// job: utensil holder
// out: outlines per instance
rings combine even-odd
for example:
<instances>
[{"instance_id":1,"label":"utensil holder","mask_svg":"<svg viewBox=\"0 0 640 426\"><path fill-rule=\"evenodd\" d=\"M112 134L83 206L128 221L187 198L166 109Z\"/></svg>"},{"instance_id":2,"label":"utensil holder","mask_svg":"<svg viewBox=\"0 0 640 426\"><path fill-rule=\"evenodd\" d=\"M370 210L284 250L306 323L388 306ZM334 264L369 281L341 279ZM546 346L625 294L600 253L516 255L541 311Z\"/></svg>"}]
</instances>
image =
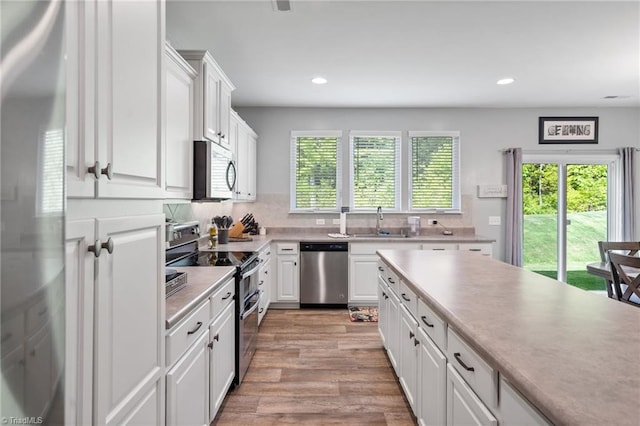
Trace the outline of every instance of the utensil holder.
<instances>
[{"instance_id":1,"label":"utensil holder","mask_svg":"<svg viewBox=\"0 0 640 426\"><path fill-rule=\"evenodd\" d=\"M229 229L218 229L218 243L221 244L227 244L229 241Z\"/></svg>"}]
</instances>

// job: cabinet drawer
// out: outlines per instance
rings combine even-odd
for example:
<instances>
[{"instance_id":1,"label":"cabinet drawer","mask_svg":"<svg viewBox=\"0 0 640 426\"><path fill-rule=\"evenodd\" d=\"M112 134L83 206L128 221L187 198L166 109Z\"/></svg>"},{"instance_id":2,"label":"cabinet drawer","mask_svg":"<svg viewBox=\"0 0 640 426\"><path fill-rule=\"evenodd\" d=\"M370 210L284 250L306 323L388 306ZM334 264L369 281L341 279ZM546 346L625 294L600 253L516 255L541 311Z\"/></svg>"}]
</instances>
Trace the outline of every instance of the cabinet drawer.
<instances>
[{"instance_id":1,"label":"cabinet drawer","mask_svg":"<svg viewBox=\"0 0 640 426\"><path fill-rule=\"evenodd\" d=\"M209 322L210 310L210 301L207 300L201 304L190 314L179 323L175 327L171 329L166 338L166 365L170 366L204 333L208 330L207 326Z\"/></svg>"},{"instance_id":2,"label":"cabinet drawer","mask_svg":"<svg viewBox=\"0 0 640 426\"><path fill-rule=\"evenodd\" d=\"M277 243L277 254L297 254L299 245L298 243Z\"/></svg>"},{"instance_id":3,"label":"cabinet drawer","mask_svg":"<svg viewBox=\"0 0 640 426\"><path fill-rule=\"evenodd\" d=\"M400 280L398 276L391 269L387 267L385 277L385 281L389 287L396 295L400 295Z\"/></svg>"},{"instance_id":4,"label":"cabinet drawer","mask_svg":"<svg viewBox=\"0 0 640 426\"><path fill-rule=\"evenodd\" d=\"M24 322L24 315L19 311L16 315L8 319L3 318L2 327L2 334L0 339L1 355L5 355L18 346L23 343L25 335Z\"/></svg>"},{"instance_id":5,"label":"cabinet drawer","mask_svg":"<svg viewBox=\"0 0 640 426\"><path fill-rule=\"evenodd\" d=\"M491 243L465 243L457 245L460 251L468 251L476 253L485 256L492 256L492 247Z\"/></svg>"},{"instance_id":6,"label":"cabinet drawer","mask_svg":"<svg viewBox=\"0 0 640 426\"><path fill-rule=\"evenodd\" d=\"M417 319L418 314L417 305L418 300L415 293L405 282L401 280L400 283L400 297L401 303L405 305L413 317Z\"/></svg>"},{"instance_id":7,"label":"cabinet drawer","mask_svg":"<svg viewBox=\"0 0 640 426\"><path fill-rule=\"evenodd\" d=\"M548 425L550 424L543 415L538 412L520 393L511 386L508 381L501 377L500 380L500 424L505 426L516 425L529 426Z\"/></svg>"},{"instance_id":8,"label":"cabinet drawer","mask_svg":"<svg viewBox=\"0 0 640 426\"><path fill-rule=\"evenodd\" d=\"M261 263L265 263L270 259L271 255L271 246L269 245L265 247L260 251L258 256L261 262Z\"/></svg>"},{"instance_id":9,"label":"cabinet drawer","mask_svg":"<svg viewBox=\"0 0 640 426\"><path fill-rule=\"evenodd\" d=\"M215 320L218 316L229 304L234 302L235 298L235 278L230 279L217 290L213 294L210 298L211 305L211 310L210 319Z\"/></svg>"},{"instance_id":10,"label":"cabinet drawer","mask_svg":"<svg viewBox=\"0 0 640 426\"><path fill-rule=\"evenodd\" d=\"M388 268L384 262L380 259L379 258L377 264L378 276L386 283L387 270Z\"/></svg>"},{"instance_id":11,"label":"cabinet drawer","mask_svg":"<svg viewBox=\"0 0 640 426\"><path fill-rule=\"evenodd\" d=\"M448 361L458 372L473 390L488 407L492 409L497 408L497 372L493 369L473 350L450 328L448 328L447 341L447 355Z\"/></svg>"},{"instance_id":12,"label":"cabinet drawer","mask_svg":"<svg viewBox=\"0 0 640 426\"><path fill-rule=\"evenodd\" d=\"M426 333L431 338L441 351L445 352L446 348L446 323L422 300L418 300L418 314L417 318L420 326Z\"/></svg>"}]
</instances>

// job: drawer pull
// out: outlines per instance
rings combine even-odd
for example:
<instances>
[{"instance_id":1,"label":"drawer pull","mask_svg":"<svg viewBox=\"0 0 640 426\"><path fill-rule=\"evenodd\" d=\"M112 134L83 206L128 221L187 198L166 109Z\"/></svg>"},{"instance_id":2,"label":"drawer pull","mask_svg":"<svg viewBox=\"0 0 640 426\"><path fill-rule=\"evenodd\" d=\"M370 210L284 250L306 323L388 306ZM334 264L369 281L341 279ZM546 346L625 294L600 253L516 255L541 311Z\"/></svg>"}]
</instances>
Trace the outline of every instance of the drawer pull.
<instances>
[{"instance_id":1,"label":"drawer pull","mask_svg":"<svg viewBox=\"0 0 640 426\"><path fill-rule=\"evenodd\" d=\"M293 248L282 248L281 251L293 251Z\"/></svg>"},{"instance_id":2,"label":"drawer pull","mask_svg":"<svg viewBox=\"0 0 640 426\"><path fill-rule=\"evenodd\" d=\"M418 346L420 344L419 340L415 339L414 340L414 346Z\"/></svg>"},{"instance_id":3,"label":"drawer pull","mask_svg":"<svg viewBox=\"0 0 640 426\"><path fill-rule=\"evenodd\" d=\"M391 278L389 276L388 280L391 284L395 284L395 281Z\"/></svg>"},{"instance_id":4,"label":"drawer pull","mask_svg":"<svg viewBox=\"0 0 640 426\"><path fill-rule=\"evenodd\" d=\"M408 302L412 300L411 299L406 297L406 294L404 293L402 293L401 296L403 299L404 300Z\"/></svg>"},{"instance_id":5,"label":"drawer pull","mask_svg":"<svg viewBox=\"0 0 640 426\"><path fill-rule=\"evenodd\" d=\"M199 321L198 321L196 325L195 329L192 330L187 332L188 336L189 335L196 333L201 327L203 323Z\"/></svg>"},{"instance_id":6,"label":"drawer pull","mask_svg":"<svg viewBox=\"0 0 640 426\"><path fill-rule=\"evenodd\" d=\"M213 337L213 340L218 341L219 341L219 333L215 333L217 334Z\"/></svg>"},{"instance_id":7,"label":"drawer pull","mask_svg":"<svg viewBox=\"0 0 640 426\"><path fill-rule=\"evenodd\" d=\"M469 251L471 251L478 252L482 250L479 248L470 248Z\"/></svg>"},{"instance_id":8,"label":"drawer pull","mask_svg":"<svg viewBox=\"0 0 640 426\"><path fill-rule=\"evenodd\" d=\"M421 319L424 324L428 327L433 328L434 326L434 324L431 324L427 321L426 316L421 316Z\"/></svg>"},{"instance_id":9,"label":"drawer pull","mask_svg":"<svg viewBox=\"0 0 640 426\"><path fill-rule=\"evenodd\" d=\"M431 250L436 251L445 251L445 249L443 248L434 248Z\"/></svg>"},{"instance_id":10,"label":"drawer pull","mask_svg":"<svg viewBox=\"0 0 640 426\"><path fill-rule=\"evenodd\" d=\"M259 313L260 314L262 314L264 312L264 308L260 308Z\"/></svg>"},{"instance_id":11,"label":"drawer pull","mask_svg":"<svg viewBox=\"0 0 640 426\"><path fill-rule=\"evenodd\" d=\"M212 341L210 342L209 342L207 346L208 346L209 349L213 349L213 341Z\"/></svg>"},{"instance_id":12,"label":"drawer pull","mask_svg":"<svg viewBox=\"0 0 640 426\"><path fill-rule=\"evenodd\" d=\"M461 354L458 352L454 353L454 355L455 358L458 362L465 370L473 372L475 368L467 366L461 359Z\"/></svg>"},{"instance_id":13,"label":"drawer pull","mask_svg":"<svg viewBox=\"0 0 640 426\"><path fill-rule=\"evenodd\" d=\"M258 285L260 286L263 285L264 281L265 280L261 280Z\"/></svg>"},{"instance_id":14,"label":"drawer pull","mask_svg":"<svg viewBox=\"0 0 640 426\"><path fill-rule=\"evenodd\" d=\"M409 333L409 338L412 339L416 336L415 335L411 330Z\"/></svg>"},{"instance_id":15,"label":"drawer pull","mask_svg":"<svg viewBox=\"0 0 640 426\"><path fill-rule=\"evenodd\" d=\"M231 298L232 293L231 292L227 292L226 296L221 299L223 300L227 300L230 296Z\"/></svg>"},{"instance_id":16,"label":"drawer pull","mask_svg":"<svg viewBox=\"0 0 640 426\"><path fill-rule=\"evenodd\" d=\"M378 270L381 272L385 271L384 270L382 267L378 266Z\"/></svg>"}]
</instances>

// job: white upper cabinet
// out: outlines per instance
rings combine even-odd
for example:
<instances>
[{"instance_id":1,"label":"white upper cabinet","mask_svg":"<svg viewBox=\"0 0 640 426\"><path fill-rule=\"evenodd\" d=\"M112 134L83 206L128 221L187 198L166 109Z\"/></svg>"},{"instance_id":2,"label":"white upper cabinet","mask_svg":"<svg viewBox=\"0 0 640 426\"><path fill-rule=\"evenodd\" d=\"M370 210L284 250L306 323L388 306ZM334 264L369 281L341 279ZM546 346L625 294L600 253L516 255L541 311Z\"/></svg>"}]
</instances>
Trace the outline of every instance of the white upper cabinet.
<instances>
[{"instance_id":1,"label":"white upper cabinet","mask_svg":"<svg viewBox=\"0 0 640 426\"><path fill-rule=\"evenodd\" d=\"M235 87L209 53L201 50L180 50L179 52L198 73L195 84L194 127L194 140L210 140L230 149L229 132L231 104L231 93Z\"/></svg>"},{"instance_id":2,"label":"white upper cabinet","mask_svg":"<svg viewBox=\"0 0 640 426\"><path fill-rule=\"evenodd\" d=\"M145 198L162 198L164 191L162 177L163 151L162 98L163 94L165 37L164 30L165 6L162 0L133 2L123 1L94 1L77 2L69 8L71 18L68 36L69 85L68 100L69 142L67 148L68 197Z\"/></svg>"},{"instance_id":3,"label":"white upper cabinet","mask_svg":"<svg viewBox=\"0 0 640 426\"><path fill-rule=\"evenodd\" d=\"M166 49L166 79L165 83L166 91L165 114L165 188L166 198L185 199L192 199L193 175L193 137L194 81L196 72L167 42Z\"/></svg>"},{"instance_id":4,"label":"white upper cabinet","mask_svg":"<svg viewBox=\"0 0 640 426\"><path fill-rule=\"evenodd\" d=\"M231 110L230 131L231 141L231 148L234 160L237 166L237 175L236 186L234 190L234 201L256 201L257 151L257 135L235 111Z\"/></svg>"}]
</instances>

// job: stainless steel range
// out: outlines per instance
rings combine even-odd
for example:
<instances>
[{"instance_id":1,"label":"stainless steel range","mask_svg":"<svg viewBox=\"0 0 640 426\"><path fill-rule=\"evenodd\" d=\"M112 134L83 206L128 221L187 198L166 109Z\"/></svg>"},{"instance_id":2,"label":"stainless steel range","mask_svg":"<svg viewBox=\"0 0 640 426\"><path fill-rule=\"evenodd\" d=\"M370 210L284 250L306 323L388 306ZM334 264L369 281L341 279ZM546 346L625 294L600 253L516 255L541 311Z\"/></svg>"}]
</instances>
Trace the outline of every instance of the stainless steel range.
<instances>
[{"instance_id":1,"label":"stainless steel range","mask_svg":"<svg viewBox=\"0 0 640 426\"><path fill-rule=\"evenodd\" d=\"M256 252L236 251L202 251L198 250L199 227L197 223L183 225L174 225L174 232L178 233L166 251L166 266L168 270L174 267L196 266L203 267L236 266L235 280L236 292L235 315L236 343L236 364L235 385L240 385L255 352L258 328L258 308L260 296L262 291L258 289L258 272L260 261Z\"/></svg>"}]
</instances>

